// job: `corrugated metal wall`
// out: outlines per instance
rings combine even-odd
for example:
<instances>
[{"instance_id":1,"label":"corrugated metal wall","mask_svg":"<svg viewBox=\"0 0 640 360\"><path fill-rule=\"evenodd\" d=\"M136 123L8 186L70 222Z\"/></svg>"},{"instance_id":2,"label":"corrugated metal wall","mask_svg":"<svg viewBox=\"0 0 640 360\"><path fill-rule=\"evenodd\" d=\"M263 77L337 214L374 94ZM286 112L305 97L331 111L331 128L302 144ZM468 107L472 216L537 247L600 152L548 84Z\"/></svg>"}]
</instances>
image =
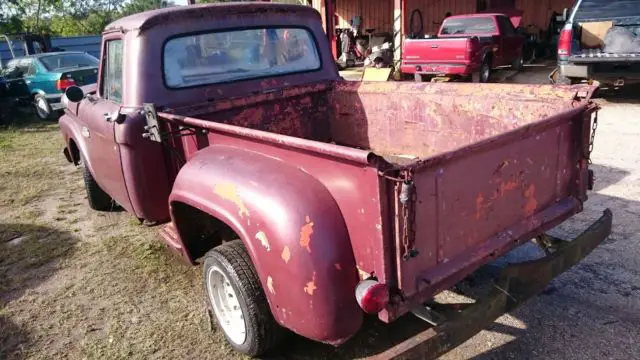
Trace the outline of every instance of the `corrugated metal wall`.
<instances>
[{"instance_id":1,"label":"corrugated metal wall","mask_svg":"<svg viewBox=\"0 0 640 360\"><path fill-rule=\"evenodd\" d=\"M391 32L393 27L393 0L336 0L336 10L339 20L335 27L342 28L349 27L353 16L358 15L363 17L363 29L374 28L379 32L384 31ZM409 32L410 15L414 9L421 9L424 21L425 33L436 33L444 17L445 13L450 12L454 15L476 13L477 0L405 0L405 15L404 27L405 33ZM562 13L563 8L571 8L576 0L515 0L516 7L524 11L522 26L534 24L543 30L547 28L552 11ZM313 6L320 9L320 0L313 0Z\"/></svg>"},{"instance_id":2,"label":"corrugated metal wall","mask_svg":"<svg viewBox=\"0 0 640 360\"><path fill-rule=\"evenodd\" d=\"M410 17L414 9L418 9L422 12L424 27L424 32L427 34L434 34L437 32L444 17L447 12L451 12L452 15L467 14L476 12L476 0L406 0L405 13L405 33L409 33Z\"/></svg>"},{"instance_id":3,"label":"corrugated metal wall","mask_svg":"<svg viewBox=\"0 0 640 360\"><path fill-rule=\"evenodd\" d=\"M532 24L536 25L541 30L546 30L553 11L562 14L564 8L571 8L576 0L516 0L515 4L517 8L524 11L522 22L522 26L526 27Z\"/></svg>"},{"instance_id":4,"label":"corrugated metal wall","mask_svg":"<svg viewBox=\"0 0 640 360\"><path fill-rule=\"evenodd\" d=\"M353 16L362 16L363 23L360 29L374 28L378 32L392 32L393 26L393 0L336 0L336 12L338 15L339 21L336 27L341 28L349 27Z\"/></svg>"}]
</instances>

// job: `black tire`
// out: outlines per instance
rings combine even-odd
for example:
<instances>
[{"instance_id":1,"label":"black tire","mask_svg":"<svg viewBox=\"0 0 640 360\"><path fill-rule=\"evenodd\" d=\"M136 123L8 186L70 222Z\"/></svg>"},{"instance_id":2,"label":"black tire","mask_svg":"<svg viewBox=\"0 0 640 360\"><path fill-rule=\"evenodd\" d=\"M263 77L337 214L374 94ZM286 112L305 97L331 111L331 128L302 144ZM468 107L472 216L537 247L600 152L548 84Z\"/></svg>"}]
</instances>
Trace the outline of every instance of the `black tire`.
<instances>
[{"instance_id":1,"label":"black tire","mask_svg":"<svg viewBox=\"0 0 640 360\"><path fill-rule=\"evenodd\" d=\"M491 61L489 58L485 58L482 63L480 68L478 72L473 74L472 76L473 82L486 83L490 81L492 71L491 66Z\"/></svg>"},{"instance_id":2,"label":"black tire","mask_svg":"<svg viewBox=\"0 0 640 360\"><path fill-rule=\"evenodd\" d=\"M112 198L105 192L101 188L97 183L83 160L81 160L81 165L83 173L83 177L88 201L90 208L99 211L108 211L112 209L114 204Z\"/></svg>"},{"instance_id":3,"label":"black tire","mask_svg":"<svg viewBox=\"0 0 640 360\"><path fill-rule=\"evenodd\" d=\"M211 250L206 253L203 264L205 293L209 310L214 315L228 342L235 350L250 356L259 356L275 349L283 338L286 331L276 322L272 314L259 278L243 243L239 239L226 243ZM235 293L243 315L246 333L244 342L240 344L233 341L220 324L220 320L215 313L210 290L210 279L214 272L213 268L221 271L229 282Z\"/></svg>"},{"instance_id":4,"label":"black tire","mask_svg":"<svg viewBox=\"0 0 640 360\"><path fill-rule=\"evenodd\" d=\"M522 70L524 66L524 59L522 54L521 54L513 61L511 66L513 70L518 71L518 72Z\"/></svg>"},{"instance_id":5,"label":"black tire","mask_svg":"<svg viewBox=\"0 0 640 360\"><path fill-rule=\"evenodd\" d=\"M61 115L62 112L57 110L52 110L51 106L44 95L40 94L36 94L33 99L32 103L34 111L36 115L40 120L47 121L57 121Z\"/></svg>"}]
</instances>

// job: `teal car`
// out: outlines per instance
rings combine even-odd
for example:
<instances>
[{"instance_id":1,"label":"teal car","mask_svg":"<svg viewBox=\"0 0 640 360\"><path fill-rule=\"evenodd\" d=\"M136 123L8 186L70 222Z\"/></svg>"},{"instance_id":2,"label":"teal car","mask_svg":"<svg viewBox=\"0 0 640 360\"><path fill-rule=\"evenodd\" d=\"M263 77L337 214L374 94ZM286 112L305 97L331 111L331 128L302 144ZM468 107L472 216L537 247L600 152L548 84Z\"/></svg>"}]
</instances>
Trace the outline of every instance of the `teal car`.
<instances>
[{"instance_id":1,"label":"teal car","mask_svg":"<svg viewBox=\"0 0 640 360\"><path fill-rule=\"evenodd\" d=\"M60 101L65 89L72 85L81 86L97 82L99 60L91 55L83 52L51 52L15 58L7 63L7 73L16 74L23 77L31 95L32 102L36 115L43 120L57 120L63 106Z\"/></svg>"}]
</instances>

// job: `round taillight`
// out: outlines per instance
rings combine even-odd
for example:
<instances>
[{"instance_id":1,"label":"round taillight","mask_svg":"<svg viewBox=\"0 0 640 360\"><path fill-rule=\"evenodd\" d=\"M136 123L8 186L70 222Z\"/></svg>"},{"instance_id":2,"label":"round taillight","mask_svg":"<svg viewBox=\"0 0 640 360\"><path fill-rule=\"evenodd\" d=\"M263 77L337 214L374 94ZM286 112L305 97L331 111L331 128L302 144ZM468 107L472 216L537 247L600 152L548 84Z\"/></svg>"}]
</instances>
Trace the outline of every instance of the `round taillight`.
<instances>
[{"instance_id":1,"label":"round taillight","mask_svg":"<svg viewBox=\"0 0 640 360\"><path fill-rule=\"evenodd\" d=\"M356 298L359 305L367 314L376 314L383 310L387 305L389 301L389 291L386 285L380 283L374 280L365 280L360 282L356 288Z\"/></svg>"}]
</instances>

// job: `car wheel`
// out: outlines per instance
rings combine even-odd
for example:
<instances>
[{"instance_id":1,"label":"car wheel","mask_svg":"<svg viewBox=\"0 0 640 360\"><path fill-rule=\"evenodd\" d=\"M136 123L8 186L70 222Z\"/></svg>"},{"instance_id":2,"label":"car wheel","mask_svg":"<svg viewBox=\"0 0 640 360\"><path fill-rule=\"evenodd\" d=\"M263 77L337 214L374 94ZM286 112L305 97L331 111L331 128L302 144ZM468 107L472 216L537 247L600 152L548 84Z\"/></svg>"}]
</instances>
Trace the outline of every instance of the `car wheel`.
<instances>
[{"instance_id":1,"label":"car wheel","mask_svg":"<svg viewBox=\"0 0 640 360\"><path fill-rule=\"evenodd\" d=\"M284 329L277 324L271 312L263 289L254 267L243 243L239 240L233 240L211 250L205 255L203 268L204 272L205 291L207 299L208 307L213 313L228 342L235 350L250 356L258 356L276 348L285 333Z\"/></svg>"},{"instance_id":2,"label":"car wheel","mask_svg":"<svg viewBox=\"0 0 640 360\"><path fill-rule=\"evenodd\" d=\"M42 120L49 121L53 119L53 111L50 105L43 94L37 94L34 96L33 103L34 109L37 117Z\"/></svg>"},{"instance_id":3,"label":"car wheel","mask_svg":"<svg viewBox=\"0 0 640 360\"><path fill-rule=\"evenodd\" d=\"M418 73L414 74L414 81L417 82L423 82L423 78L422 74L416 74Z\"/></svg>"},{"instance_id":4,"label":"car wheel","mask_svg":"<svg viewBox=\"0 0 640 360\"><path fill-rule=\"evenodd\" d=\"M485 59L481 65L480 69L479 69L478 73L474 73L472 76L473 82L485 83L489 82L491 75L491 64L490 60L486 59Z\"/></svg>"},{"instance_id":5,"label":"car wheel","mask_svg":"<svg viewBox=\"0 0 640 360\"><path fill-rule=\"evenodd\" d=\"M81 163L85 187L90 208L99 211L108 211L114 208L114 203L111 197L105 192L101 188L97 183L86 165L86 163L82 158Z\"/></svg>"},{"instance_id":6,"label":"car wheel","mask_svg":"<svg viewBox=\"0 0 640 360\"><path fill-rule=\"evenodd\" d=\"M512 65L512 69L516 71L521 71L524 65L524 59L522 54L521 54L513 61Z\"/></svg>"}]
</instances>

